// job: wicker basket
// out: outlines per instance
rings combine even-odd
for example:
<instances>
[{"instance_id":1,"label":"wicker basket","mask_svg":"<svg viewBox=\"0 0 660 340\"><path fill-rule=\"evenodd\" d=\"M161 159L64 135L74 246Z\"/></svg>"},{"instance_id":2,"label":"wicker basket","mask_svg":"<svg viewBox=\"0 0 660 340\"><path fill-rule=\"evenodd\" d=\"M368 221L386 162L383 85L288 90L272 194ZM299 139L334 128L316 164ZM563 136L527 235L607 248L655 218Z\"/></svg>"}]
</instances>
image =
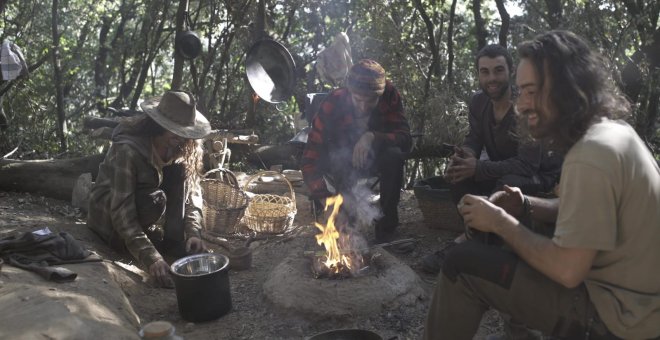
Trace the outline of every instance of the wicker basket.
<instances>
[{"instance_id":1,"label":"wicker basket","mask_svg":"<svg viewBox=\"0 0 660 340\"><path fill-rule=\"evenodd\" d=\"M296 214L296 210L295 193L289 181L282 175L276 172L270 171L263 171L250 177L245 184L244 189L246 192L252 182L265 176L281 178L288 186L289 190L289 197L272 194L254 194L251 199L244 216L244 221L250 229L262 233L281 233L291 226Z\"/></svg>"},{"instance_id":2,"label":"wicker basket","mask_svg":"<svg viewBox=\"0 0 660 340\"><path fill-rule=\"evenodd\" d=\"M204 224L206 230L218 233L233 233L237 231L236 226L243 216L249 202L248 196L240 188L237 180L234 174L230 171L226 169L213 169L205 174L201 184L204 202L203 210ZM217 173L222 173L223 179L212 178L208 177Z\"/></svg>"},{"instance_id":3,"label":"wicker basket","mask_svg":"<svg viewBox=\"0 0 660 340\"><path fill-rule=\"evenodd\" d=\"M449 185L442 177L430 177L417 182L414 187L414 191L419 207L422 212L426 226L435 229L445 229L455 231L463 231L463 224L456 207L453 202Z\"/></svg>"}]
</instances>

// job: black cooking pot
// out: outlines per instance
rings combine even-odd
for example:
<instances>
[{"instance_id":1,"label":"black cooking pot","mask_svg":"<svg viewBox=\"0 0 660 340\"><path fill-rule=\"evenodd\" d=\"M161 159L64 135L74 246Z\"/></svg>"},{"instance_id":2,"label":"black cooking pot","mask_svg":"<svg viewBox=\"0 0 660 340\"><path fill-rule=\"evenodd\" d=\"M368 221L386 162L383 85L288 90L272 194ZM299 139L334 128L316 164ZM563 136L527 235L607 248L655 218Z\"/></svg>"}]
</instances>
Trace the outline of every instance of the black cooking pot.
<instances>
[{"instance_id":1,"label":"black cooking pot","mask_svg":"<svg viewBox=\"0 0 660 340\"><path fill-rule=\"evenodd\" d=\"M278 103L286 101L292 94L294 89L296 80L295 71L295 63L289 51L280 43L270 38L266 38L255 42L248 51L246 58L246 71L248 80L252 88L262 100L272 103Z\"/></svg>"},{"instance_id":2,"label":"black cooking pot","mask_svg":"<svg viewBox=\"0 0 660 340\"><path fill-rule=\"evenodd\" d=\"M320 333L308 338L307 340L382 340L382 337L376 333L371 331L360 329L337 329Z\"/></svg>"},{"instance_id":3,"label":"black cooking pot","mask_svg":"<svg viewBox=\"0 0 660 340\"><path fill-rule=\"evenodd\" d=\"M202 47L201 41L194 31L188 30L181 32L175 41L175 49L180 55L186 59L193 59L197 57L201 53Z\"/></svg>"},{"instance_id":4,"label":"black cooking pot","mask_svg":"<svg viewBox=\"0 0 660 340\"><path fill-rule=\"evenodd\" d=\"M219 254L205 253L184 257L174 262L171 266L171 271L174 279L178 306L182 319L193 322L202 322L216 319L228 313L232 307L229 277L229 260L226 256Z\"/></svg>"}]
</instances>

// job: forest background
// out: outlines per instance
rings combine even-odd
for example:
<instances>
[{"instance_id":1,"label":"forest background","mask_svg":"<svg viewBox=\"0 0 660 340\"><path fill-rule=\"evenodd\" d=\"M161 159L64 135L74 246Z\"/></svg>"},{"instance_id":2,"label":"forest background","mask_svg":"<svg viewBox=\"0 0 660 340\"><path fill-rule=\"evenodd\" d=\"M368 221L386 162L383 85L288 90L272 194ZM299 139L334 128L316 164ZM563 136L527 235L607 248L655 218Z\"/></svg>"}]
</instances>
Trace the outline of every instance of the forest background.
<instances>
[{"instance_id":1,"label":"forest background","mask_svg":"<svg viewBox=\"0 0 660 340\"><path fill-rule=\"evenodd\" d=\"M489 43L500 43L514 52L518 43L550 29L569 29L583 36L606 57L615 80L634 105L634 114L629 120L658 158L660 153L659 99L660 95L660 2L645 0L507 0L359 0L341 1L319 0L269 0L265 2L265 29L268 35L285 45L292 54L296 64L297 85L283 112L265 101L254 101L253 92L245 76L245 57L258 32L258 0L233 1L201 0L99 0L95 1L73 0L32 1L2 0L0 4L0 41L10 40L22 49L31 74L11 81L0 81L0 104L7 121L0 134L0 156L13 150L12 159L71 158L100 152L103 144L88 137L83 128L84 117L110 117L109 108L136 110L141 99L159 95L174 85L197 94L199 108L211 121L215 129L254 129L263 144L283 144L296 133L295 119L303 111L306 93L329 91L332 87L319 81L314 65L318 54L341 31L349 36L354 61L369 57L380 62L403 95L412 132L424 134L417 144L460 143L467 126L467 101L478 86L473 58L477 50ZM202 39L203 51L195 60L184 60L174 52L175 37L183 28L186 5L190 26ZM439 169L438 159L410 160L415 176L431 176Z\"/></svg>"}]
</instances>

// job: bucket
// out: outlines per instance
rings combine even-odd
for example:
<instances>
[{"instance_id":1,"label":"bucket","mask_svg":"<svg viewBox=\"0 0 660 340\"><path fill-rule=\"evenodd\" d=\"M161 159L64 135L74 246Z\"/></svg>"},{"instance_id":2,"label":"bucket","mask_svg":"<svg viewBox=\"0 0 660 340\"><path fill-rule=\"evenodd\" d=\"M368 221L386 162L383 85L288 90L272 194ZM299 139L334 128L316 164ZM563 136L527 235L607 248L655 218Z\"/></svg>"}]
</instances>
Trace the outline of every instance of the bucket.
<instances>
[{"instance_id":1,"label":"bucket","mask_svg":"<svg viewBox=\"0 0 660 340\"><path fill-rule=\"evenodd\" d=\"M171 270L174 280L178 307L182 318L191 322L200 322L214 320L228 313L232 307L229 276L229 260L226 256L219 254L206 253L188 256L175 261L171 266Z\"/></svg>"},{"instance_id":2,"label":"bucket","mask_svg":"<svg viewBox=\"0 0 660 340\"><path fill-rule=\"evenodd\" d=\"M374 332L366 330L360 329L337 329L324 332L311 336L306 340L382 340L383 338L378 334Z\"/></svg>"}]
</instances>

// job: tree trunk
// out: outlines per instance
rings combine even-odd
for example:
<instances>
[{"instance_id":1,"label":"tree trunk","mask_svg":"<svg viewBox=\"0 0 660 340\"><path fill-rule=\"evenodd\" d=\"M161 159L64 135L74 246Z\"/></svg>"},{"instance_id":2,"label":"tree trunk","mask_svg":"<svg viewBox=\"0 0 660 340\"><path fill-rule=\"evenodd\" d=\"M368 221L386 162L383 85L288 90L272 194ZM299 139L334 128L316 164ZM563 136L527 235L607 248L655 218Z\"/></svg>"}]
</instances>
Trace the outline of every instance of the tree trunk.
<instances>
[{"instance_id":1,"label":"tree trunk","mask_svg":"<svg viewBox=\"0 0 660 340\"><path fill-rule=\"evenodd\" d=\"M510 22L510 17L504 5L503 0L496 0L496 4L499 12L502 24L501 25L499 33L499 44L507 49L507 41Z\"/></svg>"},{"instance_id":2,"label":"tree trunk","mask_svg":"<svg viewBox=\"0 0 660 340\"><path fill-rule=\"evenodd\" d=\"M550 27L550 29L554 29L558 28L561 24L562 20L562 5L561 0L545 0L548 11L546 18Z\"/></svg>"},{"instance_id":3,"label":"tree trunk","mask_svg":"<svg viewBox=\"0 0 660 340\"><path fill-rule=\"evenodd\" d=\"M414 4L423 20L427 31L427 41L432 54L432 61L431 66L429 72L429 79L432 78L432 75L439 76L439 64L440 58L438 49L435 38L435 27L428 15L420 0L414 0Z\"/></svg>"},{"instance_id":4,"label":"tree trunk","mask_svg":"<svg viewBox=\"0 0 660 340\"><path fill-rule=\"evenodd\" d=\"M9 0L4 0L0 1L0 14L1 16L4 12L6 6L9 2Z\"/></svg>"},{"instance_id":5,"label":"tree trunk","mask_svg":"<svg viewBox=\"0 0 660 340\"><path fill-rule=\"evenodd\" d=\"M647 88L641 104L646 106L646 116L643 120L644 124L638 128L638 132L646 139L653 139L656 134L657 122L659 114L660 98L660 70L654 69L656 70L651 70L647 82Z\"/></svg>"},{"instance_id":6,"label":"tree trunk","mask_svg":"<svg viewBox=\"0 0 660 340\"><path fill-rule=\"evenodd\" d=\"M424 93L422 100L425 104L426 103L430 94L430 89L434 76L440 77L440 57L435 35L435 26L427 14L420 0L415 0L414 2L417 10L425 23L427 31L427 40L432 53L432 60L428 72L428 76L425 82ZM415 180L420 161L417 158L412 168L413 173L410 177L410 180L407 186L410 187ZM426 119L427 115L426 112L422 112L419 118L420 124L419 126L425 126ZM417 141L415 149L422 148L422 141L421 139Z\"/></svg>"},{"instance_id":7,"label":"tree trunk","mask_svg":"<svg viewBox=\"0 0 660 340\"><path fill-rule=\"evenodd\" d=\"M218 98L222 98L220 105L220 113L222 117L226 117L227 101L229 91L232 87L232 78L224 76L231 71L230 62L230 49L234 40L237 26L242 22L252 1L247 1L237 10L231 13L228 7L228 18L231 14L231 24L224 30L214 49L215 50L221 45L224 47L220 55L220 62L216 63L217 69L215 72L215 77L212 90L206 108L215 108ZM209 66L218 58L214 57L212 62L209 58ZM221 96L220 89L224 87L224 92ZM227 80L223 83L223 79ZM210 72L210 66L208 72Z\"/></svg>"},{"instance_id":8,"label":"tree trunk","mask_svg":"<svg viewBox=\"0 0 660 340\"><path fill-rule=\"evenodd\" d=\"M258 41L266 36L266 27L265 0L258 0L257 13L256 25L255 30L253 36L254 42ZM245 126L251 127L256 125L256 112L255 107L258 100L253 97L257 95L254 93L246 78L246 88L250 89L247 94L248 106L246 117Z\"/></svg>"},{"instance_id":9,"label":"tree trunk","mask_svg":"<svg viewBox=\"0 0 660 340\"><path fill-rule=\"evenodd\" d=\"M173 74L171 88L175 90L181 89L182 83L183 73L184 59L174 50L174 59ZM186 14L188 10L188 0L179 0L179 4L176 15L176 28L175 41L182 34Z\"/></svg>"},{"instance_id":10,"label":"tree trunk","mask_svg":"<svg viewBox=\"0 0 660 340\"><path fill-rule=\"evenodd\" d=\"M657 133L655 129L659 113L660 89L660 37L660 29L656 29L658 18L658 5L645 4L631 0L623 1L631 17L648 19L635 20L642 48L634 53L629 63L622 73L622 79L626 93L632 99L639 99L636 103L638 107L635 128L639 135L646 139L653 138ZM651 14L647 16L643 13ZM646 63L641 60L646 59Z\"/></svg>"},{"instance_id":11,"label":"tree trunk","mask_svg":"<svg viewBox=\"0 0 660 340\"><path fill-rule=\"evenodd\" d=\"M67 152L67 144L64 132L66 129L62 78L59 55L59 44L60 36L57 28L59 19L58 14L58 10L59 0L53 0L52 5L52 18L51 27L52 31L53 51L52 57L54 74L54 81L56 100L56 108L58 123L57 133L60 140L60 152Z\"/></svg>"},{"instance_id":12,"label":"tree trunk","mask_svg":"<svg viewBox=\"0 0 660 340\"><path fill-rule=\"evenodd\" d=\"M482 48L486 46L486 42L488 34L485 27L485 22L481 14L481 0L472 0L472 7L475 23L475 31L477 43L477 50L481 50Z\"/></svg>"},{"instance_id":13,"label":"tree trunk","mask_svg":"<svg viewBox=\"0 0 660 340\"><path fill-rule=\"evenodd\" d=\"M102 17L102 25L99 34L99 43L98 41L99 48L97 56L95 61L94 74L95 89L94 93L96 100L97 110L100 110L104 108L104 101L107 95L107 86L106 75L107 59L110 49L106 42L112 21L111 17Z\"/></svg>"},{"instance_id":14,"label":"tree trunk","mask_svg":"<svg viewBox=\"0 0 660 340\"><path fill-rule=\"evenodd\" d=\"M282 35L281 41L286 41L288 40L288 36L291 30L292 25L293 25L295 14L297 9L297 5L293 5L289 10L289 11L287 15L287 22L285 30Z\"/></svg>"},{"instance_id":15,"label":"tree trunk","mask_svg":"<svg viewBox=\"0 0 660 340\"><path fill-rule=\"evenodd\" d=\"M136 60L132 64L128 64L128 59L133 59L124 52L123 58L122 65L122 79L119 92L117 96L109 106L116 108L121 108L125 106L125 100L130 94L133 90L136 81L140 70L139 66L143 57L138 55L133 56ZM127 81L125 78L125 72L130 73ZM128 68L128 71L125 69Z\"/></svg>"},{"instance_id":16,"label":"tree trunk","mask_svg":"<svg viewBox=\"0 0 660 340\"><path fill-rule=\"evenodd\" d=\"M164 44L165 40L161 41L161 36L162 38L165 23L168 19L167 14L169 10L169 1L164 1L161 9L163 14L155 28L148 33L152 35L152 38L147 40L148 42L146 47L147 49L144 53L144 57L143 62L140 68L140 71L134 91L133 98L129 107L133 110L135 109L140 98L147 78L150 66L157 55L159 49L161 49Z\"/></svg>"},{"instance_id":17,"label":"tree trunk","mask_svg":"<svg viewBox=\"0 0 660 340\"><path fill-rule=\"evenodd\" d=\"M446 84L453 86L453 62L454 58L453 43L453 39L454 23L457 0L453 0L450 11L449 24L448 28L447 47L448 62L447 69L447 80Z\"/></svg>"},{"instance_id":18,"label":"tree trunk","mask_svg":"<svg viewBox=\"0 0 660 340\"><path fill-rule=\"evenodd\" d=\"M71 201L72 190L76 181L81 174L86 173L92 173L92 177L95 179L98 173L99 164L104 160L104 155L100 154L91 156L73 159L55 160L34 160L30 161L14 160L0 160L0 190L9 191L29 192L67 201Z\"/></svg>"}]
</instances>

